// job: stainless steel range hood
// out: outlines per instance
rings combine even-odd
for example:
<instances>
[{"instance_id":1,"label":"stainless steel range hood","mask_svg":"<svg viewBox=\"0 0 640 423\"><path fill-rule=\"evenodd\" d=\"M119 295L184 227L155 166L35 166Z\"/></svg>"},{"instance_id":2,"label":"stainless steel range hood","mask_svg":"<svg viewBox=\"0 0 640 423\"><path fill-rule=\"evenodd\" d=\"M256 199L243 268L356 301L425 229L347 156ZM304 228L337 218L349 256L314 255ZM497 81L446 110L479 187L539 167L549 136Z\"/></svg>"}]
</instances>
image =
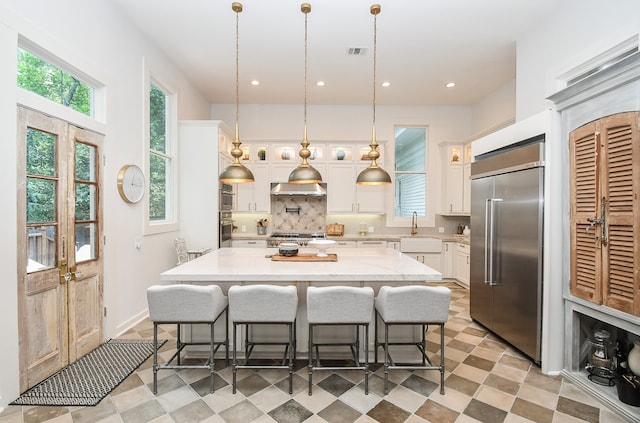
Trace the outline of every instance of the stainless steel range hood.
<instances>
[{"instance_id":1,"label":"stainless steel range hood","mask_svg":"<svg viewBox=\"0 0 640 423\"><path fill-rule=\"evenodd\" d=\"M326 196L326 183L297 184L283 183L271 183L271 195L278 196Z\"/></svg>"}]
</instances>

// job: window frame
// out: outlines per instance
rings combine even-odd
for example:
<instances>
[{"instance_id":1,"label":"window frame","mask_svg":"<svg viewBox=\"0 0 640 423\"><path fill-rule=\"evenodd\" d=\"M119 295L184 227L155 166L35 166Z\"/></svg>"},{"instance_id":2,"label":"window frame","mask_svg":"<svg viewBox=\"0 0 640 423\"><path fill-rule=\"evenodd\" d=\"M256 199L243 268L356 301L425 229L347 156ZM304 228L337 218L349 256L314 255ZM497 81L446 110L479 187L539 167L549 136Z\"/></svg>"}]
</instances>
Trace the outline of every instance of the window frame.
<instances>
[{"instance_id":1,"label":"window frame","mask_svg":"<svg viewBox=\"0 0 640 423\"><path fill-rule=\"evenodd\" d=\"M397 172L396 168L395 145L396 141L395 134L397 128L425 128L425 169L424 173L425 181L425 216L418 217L418 225L421 227L435 227L435 218L436 200L434 180L437 180L439 172L438 163L433 159L437 157L436 147L430 138L430 126L427 124L414 123L416 124L393 124L393 147L387 153L390 157L393 164L392 179L395 187ZM393 201L388 205L386 224L390 227L411 227L412 217L395 216L395 188L389 191L393 197ZM423 172L408 171L400 173L414 174Z\"/></svg>"},{"instance_id":2,"label":"window frame","mask_svg":"<svg viewBox=\"0 0 640 423\"><path fill-rule=\"evenodd\" d=\"M178 211L178 158L177 154L178 124L177 109L178 99L176 90L166 81L145 67L144 90L143 100L144 108L144 155L147 195L144 196L143 204L144 210L144 235L149 235L175 231L179 230ZM150 182L151 153L163 155L168 160L165 197L167 217L163 220L150 220ZM151 149L150 134L150 100L151 84L156 86L166 94L166 151L162 153Z\"/></svg>"}]
</instances>

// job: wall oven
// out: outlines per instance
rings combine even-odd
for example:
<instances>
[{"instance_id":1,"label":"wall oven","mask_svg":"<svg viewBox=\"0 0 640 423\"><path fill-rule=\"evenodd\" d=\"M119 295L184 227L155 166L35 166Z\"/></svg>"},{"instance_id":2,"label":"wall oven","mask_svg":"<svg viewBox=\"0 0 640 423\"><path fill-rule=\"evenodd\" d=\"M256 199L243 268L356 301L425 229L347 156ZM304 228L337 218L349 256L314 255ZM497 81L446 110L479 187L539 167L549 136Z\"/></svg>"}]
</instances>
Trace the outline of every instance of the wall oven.
<instances>
[{"instance_id":1,"label":"wall oven","mask_svg":"<svg viewBox=\"0 0 640 423\"><path fill-rule=\"evenodd\" d=\"M231 247L231 242L233 226L232 213L231 211L219 211L219 248Z\"/></svg>"},{"instance_id":2,"label":"wall oven","mask_svg":"<svg viewBox=\"0 0 640 423\"><path fill-rule=\"evenodd\" d=\"M234 205L234 198L233 185L228 183L220 183L219 190L219 210L222 211L232 210Z\"/></svg>"}]
</instances>

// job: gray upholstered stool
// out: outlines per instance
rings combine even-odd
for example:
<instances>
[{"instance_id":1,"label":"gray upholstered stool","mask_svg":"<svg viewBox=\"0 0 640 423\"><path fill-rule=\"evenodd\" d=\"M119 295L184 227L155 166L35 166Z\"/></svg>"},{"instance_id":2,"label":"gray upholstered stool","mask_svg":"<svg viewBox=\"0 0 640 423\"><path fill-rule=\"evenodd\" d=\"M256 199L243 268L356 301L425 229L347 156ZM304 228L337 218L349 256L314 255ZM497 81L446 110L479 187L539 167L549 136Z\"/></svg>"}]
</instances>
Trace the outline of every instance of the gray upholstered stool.
<instances>
[{"instance_id":1,"label":"gray upholstered stool","mask_svg":"<svg viewBox=\"0 0 640 423\"><path fill-rule=\"evenodd\" d=\"M229 290L229 309L230 317L233 323L233 338L234 342L232 359L233 381L233 393L236 394L236 387L237 369L251 369L280 368L289 370L289 393L292 393L293 370L295 358L296 344L296 320L298 300L297 288L292 286L262 285L232 286ZM287 342L255 342L250 339L250 325L258 325L261 324L281 324L287 326L289 334ZM285 350L282 365L250 364L249 357L256 345L285 345ZM245 325L244 343L245 347L245 358L243 365L238 364L237 356L236 335L238 325Z\"/></svg>"},{"instance_id":2,"label":"gray upholstered stool","mask_svg":"<svg viewBox=\"0 0 640 423\"><path fill-rule=\"evenodd\" d=\"M375 301L376 314L375 329L375 363L378 361L377 348L382 345L385 353L384 368L384 393L388 394L388 380L389 370L397 369L414 370L420 369L427 370L439 370L441 375L441 384L440 393L444 395L444 375L445 371L444 360L445 355L444 334L444 324L448 319L451 291L445 287L439 287L419 285L411 285L409 286L393 287L385 286L381 287ZM419 364L396 365L392 360L389 351L389 345L415 345L421 353L423 363ZM408 342L389 343L389 327L393 325L420 325L422 333L420 341L416 343ZM427 354L425 337L427 328L431 324L440 326L440 365L433 365ZM384 343L378 343L378 315L384 324Z\"/></svg>"},{"instance_id":3,"label":"gray upholstered stool","mask_svg":"<svg viewBox=\"0 0 640 423\"><path fill-rule=\"evenodd\" d=\"M225 357L227 364L229 359L228 344L228 312L225 327L225 336L223 341L215 341L214 334L215 323L228 308L228 300L218 285L203 286L186 284L176 284L172 285L155 285L147 288L147 296L149 311L149 316L154 325L154 343L158 343L158 326L162 324L177 324L176 353L163 365L158 364L158 351L154 349L153 364L153 392L157 394L157 370L164 369L203 368L209 369L211 380L210 392L214 393L214 355L221 346L225 345ZM188 345L210 345L210 353L208 361L203 365L181 365L181 351ZM208 324L210 328L210 342L182 342L180 324ZM175 365L170 364L175 360Z\"/></svg>"},{"instance_id":4,"label":"gray upholstered stool","mask_svg":"<svg viewBox=\"0 0 640 423\"><path fill-rule=\"evenodd\" d=\"M309 328L309 359L308 363L309 379L309 395L312 395L312 378L314 370L322 370L355 369L364 371L365 379L365 394L368 394L369 361L368 356L368 327L373 315L374 293L371 287L356 287L340 286L318 287L310 286L307 291L307 313ZM314 341L313 328L321 325L352 325L356 327L356 339L350 343L319 343ZM319 346L350 346L355 366L331 367L320 366ZM364 350L365 364L360 363L360 327L364 327ZM313 365L313 353L316 349L316 366Z\"/></svg>"}]
</instances>

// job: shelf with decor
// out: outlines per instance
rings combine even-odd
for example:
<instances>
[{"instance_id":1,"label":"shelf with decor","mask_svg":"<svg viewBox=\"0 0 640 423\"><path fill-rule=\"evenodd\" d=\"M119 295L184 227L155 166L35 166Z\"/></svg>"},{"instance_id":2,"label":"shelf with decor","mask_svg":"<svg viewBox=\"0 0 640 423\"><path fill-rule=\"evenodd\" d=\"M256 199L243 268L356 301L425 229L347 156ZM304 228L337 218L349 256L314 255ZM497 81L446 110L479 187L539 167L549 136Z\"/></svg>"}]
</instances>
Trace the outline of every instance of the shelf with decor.
<instances>
[{"instance_id":1,"label":"shelf with decor","mask_svg":"<svg viewBox=\"0 0 640 423\"><path fill-rule=\"evenodd\" d=\"M289 144L282 144L272 145L270 150L271 154L270 163L284 162L295 162L298 158L298 154L299 146L294 143Z\"/></svg>"},{"instance_id":2,"label":"shelf with decor","mask_svg":"<svg viewBox=\"0 0 640 423\"><path fill-rule=\"evenodd\" d=\"M352 162L354 158L354 146L350 145L332 145L329 147L330 155L329 161L346 162Z\"/></svg>"}]
</instances>

